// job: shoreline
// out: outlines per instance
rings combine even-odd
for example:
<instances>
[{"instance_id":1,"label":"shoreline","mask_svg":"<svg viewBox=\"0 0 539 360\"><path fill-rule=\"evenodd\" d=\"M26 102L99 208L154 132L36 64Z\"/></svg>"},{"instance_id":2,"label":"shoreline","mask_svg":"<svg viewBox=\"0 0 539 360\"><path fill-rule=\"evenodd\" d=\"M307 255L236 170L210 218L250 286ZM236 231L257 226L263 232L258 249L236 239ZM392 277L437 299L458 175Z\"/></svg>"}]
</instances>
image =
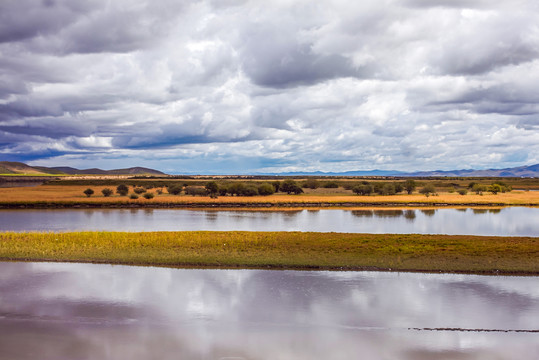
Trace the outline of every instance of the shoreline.
<instances>
[{"instance_id":1,"label":"shoreline","mask_svg":"<svg viewBox=\"0 0 539 360\"><path fill-rule=\"evenodd\" d=\"M92 263L143 266L225 269L229 268L289 270L384 271L497 275L520 275L539 276L539 237L529 237L396 234L361 234L339 233L215 231L181 231L177 232L120 232L16 233L10 232L0 233L0 261L43 261Z\"/></svg>"},{"instance_id":2,"label":"shoreline","mask_svg":"<svg viewBox=\"0 0 539 360\"><path fill-rule=\"evenodd\" d=\"M539 271L508 271L492 270L478 271L456 270L447 271L442 270L404 269L362 266L354 267L334 267L312 266L298 266L294 267L288 266L275 266L271 265L261 266L225 265L183 264L174 265L155 263L135 263L103 261L65 260L43 259L7 259L0 257L0 262L24 262L47 263L86 264L121 266L146 267L181 269L197 269L220 270L261 270L284 271L317 271L352 272L381 272L404 273L439 274L453 274L466 275L489 276L539 276Z\"/></svg>"},{"instance_id":3,"label":"shoreline","mask_svg":"<svg viewBox=\"0 0 539 360\"><path fill-rule=\"evenodd\" d=\"M0 209L66 209L89 208L103 209L126 208L132 209L136 208L175 209L219 209L223 210L230 209L290 209L317 208L321 209L340 208L448 208L458 207L473 208L483 207L490 208L513 207L539 207L537 203L510 204L502 202L466 202L462 203L440 202L323 202L199 202L143 202L141 201L131 202L51 202L47 201L41 202L0 202Z\"/></svg>"}]
</instances>

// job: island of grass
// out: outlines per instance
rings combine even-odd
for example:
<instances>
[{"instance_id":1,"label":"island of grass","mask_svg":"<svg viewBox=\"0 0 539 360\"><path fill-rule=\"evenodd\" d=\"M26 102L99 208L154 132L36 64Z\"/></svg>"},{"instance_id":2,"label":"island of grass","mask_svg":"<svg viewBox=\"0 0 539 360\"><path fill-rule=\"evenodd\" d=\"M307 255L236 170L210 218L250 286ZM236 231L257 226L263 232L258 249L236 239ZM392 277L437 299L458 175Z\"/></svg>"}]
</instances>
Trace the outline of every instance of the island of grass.
<instances>
[{"instance_id":1,"label":"island of grass","mask_svg":"<svg viewBox=\"0 0 539 360\"><path fill-rule=\"evenodd\" d=\"M539 237L459 236L442 235L317 233L309 232L219 232L198 231L194 232L81 232L59 233L0 233L0 261L47 261L80 262L177 267L246 268L353 270L379 270L530 275L539 275Z\"/></svg>"}]
</instances>

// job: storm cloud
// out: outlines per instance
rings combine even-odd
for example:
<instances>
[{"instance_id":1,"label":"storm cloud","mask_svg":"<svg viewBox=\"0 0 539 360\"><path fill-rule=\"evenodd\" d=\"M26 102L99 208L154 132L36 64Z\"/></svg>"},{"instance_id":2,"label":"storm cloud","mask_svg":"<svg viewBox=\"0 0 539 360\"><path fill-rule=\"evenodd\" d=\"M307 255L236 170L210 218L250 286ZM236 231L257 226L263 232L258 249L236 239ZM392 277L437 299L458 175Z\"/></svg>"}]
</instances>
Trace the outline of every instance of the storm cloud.
<instances>
[{"instance_id":1,"label":"storm cloud","mask_svg":"<svg viewBox=\"0 0 539 360\"><path fill-rule=\"evenodd\" d=\"M322 3L304 0L265 2L256 0L200 1L145 0L131 1L7 0L0 3L0 153L3 160L29 161L32 165L116 168L130 166L149 166L171 173L241 173L295 171L337 171L378 169L417 170L511 167L539 162L539 98L536 88L539 78L539 5L533 0L505 1L463 0L455 1L388 0L362 1L331 0Z\"/></svg>"}]
</instances>

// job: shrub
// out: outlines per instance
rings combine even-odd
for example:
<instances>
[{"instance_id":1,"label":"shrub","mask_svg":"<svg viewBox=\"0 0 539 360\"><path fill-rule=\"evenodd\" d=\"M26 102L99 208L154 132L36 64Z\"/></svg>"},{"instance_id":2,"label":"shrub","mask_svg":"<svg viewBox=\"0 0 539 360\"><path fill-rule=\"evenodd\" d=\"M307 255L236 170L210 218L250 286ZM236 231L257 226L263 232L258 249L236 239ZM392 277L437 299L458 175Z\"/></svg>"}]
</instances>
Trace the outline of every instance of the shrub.
<instances>
[{"instance_id":1,"label":"shrub","mask_svg":"<svg viewBox=\"0 0 539 360\"><path fill-rule=\"evenodd\" d=\"M274 191L276 192L279 192L281 189L281 182L279 181L274 181L270 184L274 187Z\"/></svg>"},{"instance_id":2,"label":"shrub","mask_svg":"<svg viewBox=\"0 0 539 360\"><path fill-rule=\"evenodd\" d=\"M384 183L380 182L376 182L372 185L373 187L373 192L378 194L382 194L383 192L382 188L383 190Z\"/></svg>"},{"instance_id":3,"label":"shrub","mask_svg":"<svg viewBox=\"0 0 539 360\"><path fill-rule=\"evenodd\" d=\"M392 195L396 194L396 192L395 185L391 183L375 183L374 186L374 192L375 192L381 195Z\"/></svg>"},{"instance_id":4,"label":"shrub","mask_svg":"<svg viewBox=\"0 0 539 360\"><path fill-rule=\"evenodd\" d=\"M324 188L337 188L340 186L336 183L338 182L331 181L333 182L328 182L323 185Z\"/></svg>"},{"instance_id":5,"label":"shrub","mask_svg":"<svg viewBox=\"0 0 539 360\"><path fill-rule=\"evenodd\" d=\"M388 184L390 183L386 184L385 184L382 189L382 194L385 195L395 195L396 193L395 185L393 184Z\"/></svg>"},{"instance_id":6,"label":"shrub","mask_svg":"<svg viewBox=\"0 0 539 360\"><path fill-rule=\"evenodd\" d=\"M427 184L419 191L420 193L426 195L424 196L429 197L429 195L434 194L432 195L436 194L436 190L433 184Z\"/></svg>"},{"instance_id":7,"label":"shrub","mask_svg":"<svg viewBox=\"0 0 539 360\"><path fill-rule=\"evenodd\" d=\"M487 191L487 187L484 185L479 184L475 183L472 187L472 191L476 193L476 194L483 195L481 194L485 191Z\"/></svg>"},{"instance_id":8,"label":"shrub","mask_svg":"<svg viewBox=\"0 0 539 360\"><path fill-rule=\"evenodd\" d=\"M129 198L135 200L139 198L140 197L136 194L134 193L132 194L131 194Z\"/></svg>"},{"instance_id":9,"label":"shrub","mask_svg":"<svg viewBox=\"0 0 539 360\"><path fill-rule=\"evenodd\" d=\"M145 192L143 195L144 198L149 200L150 199L154 198L154 194L149 192Z\"/></svg>"},{"instance_id":10,"label":"shrub","mask_svg":"<svg viewBox=\"0 0 539 360\"><path fill-rule=\"evenodd\" d=\"M263 183L258 186L258 194L265 196L272 195L275 191L273 186L269 183Z\"/></svg>"},{"instance_id":11,"label":"shrub","mask_svg":"<svg viewBox=\"0 0 539 360\"><path fill-rule=\"evenodd\" d=\"M129 188L124 184L119 184L116 189L116 193L117 193L122 196L126 196L128 194L129 190Z\"/></svg>"},{"instance_id":12,"label":"shrub","mask_svg":"<svg viewBox=\"0 0 539 360\"><path fill-rule=\"evenodd\" d=\"M135 187L133 190L135 193L140 195L141 194L146 192L146 189L143 187Z\"/></svg>"},{"instance_id":13,"label":"shrub","mask_svg":"<svg viewBox=\"0 0 539 360\"><path fill-rule=\"evenodd\" d=\"M290 194L293 193L297 195L298 194L303 193L303 191L299 185L293 180L291 179L286 179L288 180L284 180L281 186L282 191L288 193L286 194Z\"/></svg>"},{"instance_id":14,"label":"shrub","mask_svg":"<svg viewBox=\"0 0 539 360\"><path fill-rule=\"evenodd\" d=\"M220 196L226 196L229 190L227 185L221 185L219 186L219 190L218 192Z\"/></svg>"},{"instance_id":15,"label":"shrub","mask_svg":"<svg viewBox=\"0 0 539 360\"><path fill-rule=\"evenodd\" d=\"M242 183L238 182L234 182L229 186L228 191L231 195L242 195L243 191L244 193L245 185Z\"/></svg>"},{"instance_id":16,"label":"shrub","mask_svg":"<svg viewBox=\"0 0 539 360\"><path fill-rule=\"evenodd\" d=\"M311 179L307 179L302 185L303 188L316 189L320 187L320 186L319 182L315 179L309 178Z\"/></svg>"},{"instance_id":17,"label":"shrub","mask_svg":"<svg viewBox=\"0 0 539 360\"><path fill-rule=\"evenodd\" d=\"M187 186L185 189L185 193L186 195L197 196L206 196L207 194L207 192L205 188L194 186Z\"/></svg>"},{"instance_id":18,"label":"shrub","mask_svg":"<svg viewBox=\"0 0 539 360\"><path fill-rule=\"evenodd\" d=\"M465 189L461 189L457 191L459 192L458 193L461 195L465 195L467 194L467 190Z\"/></svg>"},{"instance_id":19,"label":"shrub","mask_svg":"<svg viewBox=\"0 0 539 360\"><path fill-rule=\"evenodd\" d=\"M87 189L82 192L88 197L89 197L94 194L94 190L93 190L90 188Z\"/></svg>"},{"instance_id":20,"label":"shrub","mask_svg":"<svg viewBox=\"0 0 539 360\"><path fill-rule=\"evenodd\" d=\"M173 184L175 185L169 185L167 188L168 193L174 195L179 195L182 191L183 190L183 186L178 184Z\"/></svg>"},{"instance_id":21,"label":"shrub","mask_svg":"<svg viewBox=\"0 0 539 360\"><path fill-rule=\"evenodd\" d=\"M505 183L500 181L496 181L490 186L489 191L491 191L490 189L498 190L498 192L502 192L503 193L512 191L512 188Z\"/></svg>"},{"instance_id":22,"label":"shrub","mask_svg":"<svg viewBox=\"0 0 539 360\"><path fill-rule=\"evenodd\" d=\"M158 188L156 191L157 194L160 195L164 192L163 191L161 188Z\"/></svg>"},{"instance_id":23,"label":"shrub","mask_svg":"<svg viewBox=\"0 0 539 360\"><path fill-rule=\"evenodd\" d=\"M361 184L363 185L357 185L352 188L352 191L358 195L370 195L373 191L373 186L369 184L365 185Z\"/></svg>"},{"instance_id":24,"label":"shrub","mask_svg":"<svg viewBox=\"0 0 539 360\"><path fill-rule=\"evenodd\" d=\"M254 185L250 184L245 186L241 194L239 195L246 196L255 196L259 194L258 192L258 188Z\"/></svg>"},{"instance_id":25,"label":"shrub","mask_svg":"<svg viewBox=\"0 0 539 360\"><path fill-rule=\"evenodd\" d=\"M106 188L101 191L104 197L108 197L112 195L113 194L113 190L109 188Z\"/></svg>"}]
</instances>

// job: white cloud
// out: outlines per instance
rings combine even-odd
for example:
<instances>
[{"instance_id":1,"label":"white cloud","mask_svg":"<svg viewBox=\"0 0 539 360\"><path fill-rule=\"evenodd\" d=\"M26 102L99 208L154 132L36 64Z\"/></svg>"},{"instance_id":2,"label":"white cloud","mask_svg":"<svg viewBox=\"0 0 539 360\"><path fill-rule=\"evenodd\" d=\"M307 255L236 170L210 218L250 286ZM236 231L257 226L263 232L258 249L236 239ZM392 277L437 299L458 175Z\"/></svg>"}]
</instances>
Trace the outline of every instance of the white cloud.
<instances>
[{"instance_id":1,"label":"white cloud","mask_svg":"<svg viewBox=\"0 0 539 360\"><path fill-rule=\"evenodd\" d=\"M171 172L223 171L252 172L262 169L343 171L378 168L404 170L450 169L464 167L507 167L537 162L539 152L538 131L539 98L535 89L539 75L539 8L533 0L491 2L479 0L439 1L406 0L361 1L335 0L322 4L310 1L202 1L190 3L171 1L93 1L82 4L58 0L45 7L35 2L3 2L0 13L7 15L0 41L0 153L11 160L32 161L36 164L69 164L84 167L85 158L109 168L118 164L149 165Z\"/></svg>"}]
</instances>

